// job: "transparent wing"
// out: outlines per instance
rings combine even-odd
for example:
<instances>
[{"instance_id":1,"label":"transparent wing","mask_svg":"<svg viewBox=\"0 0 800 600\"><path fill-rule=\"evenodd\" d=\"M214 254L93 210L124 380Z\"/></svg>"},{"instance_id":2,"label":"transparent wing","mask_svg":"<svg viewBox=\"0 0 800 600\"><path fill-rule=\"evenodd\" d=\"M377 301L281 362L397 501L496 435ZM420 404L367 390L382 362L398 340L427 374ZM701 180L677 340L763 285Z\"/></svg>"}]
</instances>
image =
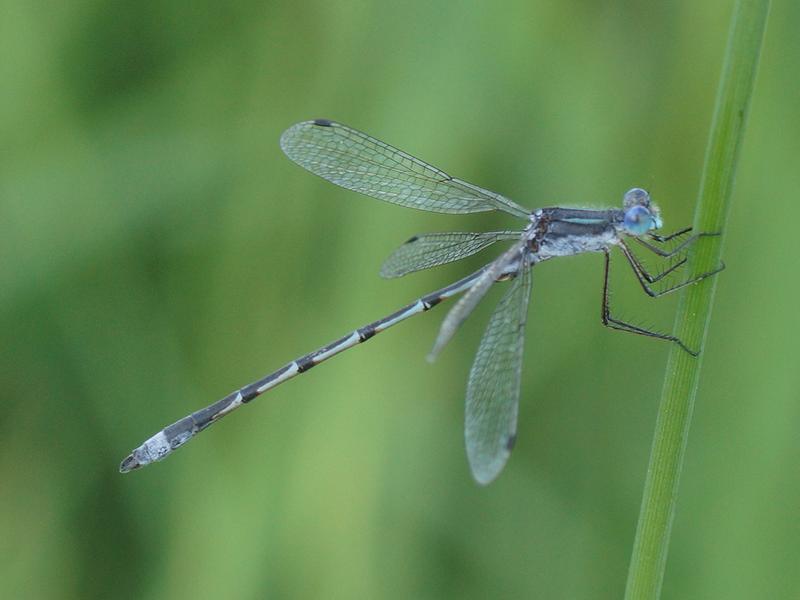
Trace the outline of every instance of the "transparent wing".
<instances>
[{"instance_id":1,"label":"transparent wing","mask_svg":"<svg viewBox=\"0 0 800 600\"><path fill-rule=\"evenodd\" d=\"M467 389L465 416L465 437L468 458L473 475L477 482L483 485L490 483L502 470L511 452L515 440L524 342L524 332L531 287L530 269L522 265L509 289L494 310L482 339L470 372Z\"/></svg>"},{"instance_id":2,"label":"transparent wing","mask_svg":"<svg viewBox=\"0 0 800 600\"><path fill-rule=\"evenodd\" d=\"M468 257L501 240L512 240L520 238L521 233L512 231L478 233L458 232L422 234L413 237L393 252L382 265L380 275L385 278L401 277L409 273L456 261Z\"/></svg>"},{"instance_id":3,"label":"transparent wing","mask_svg":"<svg viewBox=\"0 0 800 600\"><path fill-rule=\"evenodd\" d=\"M461 297L451 309L443 321L433 347L427 358L432 362L455 334L458 329L486 294L495 282L517 272L521 265L525 263L524 248L524 242L514 245L497 259L488 265L472 286Z\"/></svg>"},{"instance_id":4,"label":"transparent wing","mask_svg":"<svg viewBox=\"0 0 800 600\"><path fill-rule=\"evenodd\" d=\"M398 205L441 213L466 213L501 210L524 219L528 218L529 212L509 199L495 193L451 177L444 172L414 157L363 133L332 121L319 119L299 123L286 130L280 139L281 147L289 158L306 169L340 186Z\"/></svg>"}]
</instances>

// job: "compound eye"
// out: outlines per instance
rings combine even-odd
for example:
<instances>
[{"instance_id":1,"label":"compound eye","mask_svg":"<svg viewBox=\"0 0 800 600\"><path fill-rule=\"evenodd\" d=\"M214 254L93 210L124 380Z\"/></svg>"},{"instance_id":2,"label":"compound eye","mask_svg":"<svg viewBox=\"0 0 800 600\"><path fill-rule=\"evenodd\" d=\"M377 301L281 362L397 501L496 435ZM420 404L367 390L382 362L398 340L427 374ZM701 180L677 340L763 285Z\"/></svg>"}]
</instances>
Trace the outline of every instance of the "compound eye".
<instances>
[{"instance_id":1,"label":"compound eye","mask_svg":"<svg viewBox=\"0 0 800 600\"><path fill-rule=\"evenodd\" d=\"M637 205L646 207L650 207L650 198L649 194L646 190L639 188L633 188L625 194L623 201L623 207L627 209Z\"/></svg>"},{"instance_id":2,"label":"compound eye","mask_svg":"<svg viewBox=\"0 0 800 600\"><path fill-rule=\"evenodd\" d=\"M641 205L634 205L625 212L624 219L624 227L626 231L632 235L638 236L644 234L651 229L656 227L656 221L649 209Z\"/></svg>"}]
</instances>

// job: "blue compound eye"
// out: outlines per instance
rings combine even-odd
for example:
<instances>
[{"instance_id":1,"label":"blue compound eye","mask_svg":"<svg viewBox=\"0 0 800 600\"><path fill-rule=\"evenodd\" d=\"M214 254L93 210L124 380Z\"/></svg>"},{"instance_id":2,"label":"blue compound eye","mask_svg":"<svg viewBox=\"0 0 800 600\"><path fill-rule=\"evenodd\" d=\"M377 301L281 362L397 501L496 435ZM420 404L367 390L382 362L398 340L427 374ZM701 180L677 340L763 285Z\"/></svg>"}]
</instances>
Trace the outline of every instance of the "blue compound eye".
<instances>
[{"instance_id":1,"label":"blue compound eye","mask_svg":"<svg viewBox=\"0 0 800 600\"><path fill-rule=\"evenodd\" d=\"M651 229L655 227L656 223L651 211L646 207L639 205L635 205L626 211L624 217L624 227L626 231L632 235L642 235Z\"/></svg>"}]
</instances>

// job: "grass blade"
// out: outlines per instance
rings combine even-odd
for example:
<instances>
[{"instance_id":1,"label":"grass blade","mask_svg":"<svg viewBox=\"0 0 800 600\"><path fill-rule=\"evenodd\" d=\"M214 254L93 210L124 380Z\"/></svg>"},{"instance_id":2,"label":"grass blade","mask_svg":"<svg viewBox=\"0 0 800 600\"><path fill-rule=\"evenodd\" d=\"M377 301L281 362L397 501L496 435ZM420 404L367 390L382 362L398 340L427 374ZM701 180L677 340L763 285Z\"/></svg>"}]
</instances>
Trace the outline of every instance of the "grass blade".
<instances>
[{"instance_id":1,"label":"grass blade","mask_svg":"<svg viewBox=\"0 0 800 600\"><path fill-rule=\"evenodd\" d=\"M625 598L629 600L657 599L660 595L679 483L702 361L674 346L669 356L628 576ZM724 232L733 184L769 8L770 0L738 0L735 5L725 58L706 155L694 225L695 231ZM696 286L690 286L682 296L677 310L675 334L692 348L702 348L710 318L716 282L714 277ZM723 237L702 239L688 259L691 273L709 272L719 264Z\"/></svg>"}]
</instances>

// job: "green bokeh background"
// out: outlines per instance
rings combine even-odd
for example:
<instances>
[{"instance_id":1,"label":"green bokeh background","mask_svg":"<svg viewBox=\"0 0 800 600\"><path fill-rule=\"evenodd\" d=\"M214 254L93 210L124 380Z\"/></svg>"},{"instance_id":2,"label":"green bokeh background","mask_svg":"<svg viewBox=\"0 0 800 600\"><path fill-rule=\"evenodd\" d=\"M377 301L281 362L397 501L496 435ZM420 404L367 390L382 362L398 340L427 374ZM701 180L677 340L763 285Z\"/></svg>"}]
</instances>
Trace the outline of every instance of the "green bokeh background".
<instances>
[{"instance_id":1,"label":"green bokeh background","mask_svg":"<svg viewBox=\"0 0 800 600\"><path fill-rule=\"evenodd\" d=\"M296 121L323 116L354 125L466 179L533 207L556 204L611 206L634 184L650 189L671 231L691 221L733 2L253 2L144 2L1 3L0 63L0 595L4 598L621 598L668 348L656 341L608 331L599 324L601 256L548 262L535 270L517 448L500 479L486 489L472 483L463 450L462 419L466 374L497 290L433 366L424 361L446 308L418 317L269 394L156 466L123 477L116 469L126 452L163 426L291 360L474 269L492 254L389 282L376 276L382 259L414 232L514 227L513 219L496 215L446 216L401 209L336 188L290 164L277 147L281 132ZM800 199L800 3L784 0L773 5L725 240L726 272L720 277L674 528L663 598L793 598L800 586L800 394L797 239ZM616 313L637 322L670 329L675 299L649 300L620 261L614 275Z\"/></svg>"}]
</instances>

